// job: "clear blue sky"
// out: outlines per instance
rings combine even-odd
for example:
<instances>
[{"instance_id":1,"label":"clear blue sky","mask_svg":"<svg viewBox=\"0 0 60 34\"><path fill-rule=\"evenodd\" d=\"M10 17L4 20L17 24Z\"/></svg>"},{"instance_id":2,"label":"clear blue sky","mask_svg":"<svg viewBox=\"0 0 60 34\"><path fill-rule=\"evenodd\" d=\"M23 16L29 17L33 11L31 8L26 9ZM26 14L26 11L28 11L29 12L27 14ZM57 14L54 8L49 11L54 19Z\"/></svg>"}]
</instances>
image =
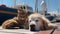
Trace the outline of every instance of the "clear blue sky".
<instances>
[{"instance_id":1,"label":"clear blue sky","mask_svg":"<svg viewBox=\"0 0 60 34\"><path fill-rule=\"evenodd\" d=\"M47 10L49 11L53 11L58 10L58 7L60 10L60 0L46 0ZM34 9L35 8L34 4L35 6L35 0L17 0L16 3L17 4L21 4L25 3L30 6ZM0 0L0 5L3 4L4 4L8 6L13 6L14 4L14 0L3 0L3 2L2 4L2 0ZM41 9L41 5L40 5L42 0L38 0L38 7L40 11Z\"/></svg>"}]
</instances>

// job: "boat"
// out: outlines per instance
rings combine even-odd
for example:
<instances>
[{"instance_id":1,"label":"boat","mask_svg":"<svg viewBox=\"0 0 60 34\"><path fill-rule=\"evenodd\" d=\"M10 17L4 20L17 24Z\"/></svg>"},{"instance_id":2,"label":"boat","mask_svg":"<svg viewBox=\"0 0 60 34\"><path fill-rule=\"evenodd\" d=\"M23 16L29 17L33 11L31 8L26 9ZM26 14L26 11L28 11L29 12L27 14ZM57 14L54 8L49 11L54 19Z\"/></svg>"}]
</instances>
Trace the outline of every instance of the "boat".
<instances>
[{"instance_id":1,"label":"boat","mask_svg":"<svg viewBox=\"0 0 60 34\"><path fill-rule=\"evenodd\" d=\"M10 7L6 7L5 5L2 5L0 6L0 26L5 20L10 19L17 16L17 11L19 10L17 8L10 8ZM31 8L27 6L28 11L29 10L28 12L28 14L34 13L32 11L30 11L31 10ZM19 5L20 7L21 8L23 6L25 7L25 5ZM26 8L25 8L26 9ZM30 9L30 10L29 9Z\"/></svg>"}]
</instances>

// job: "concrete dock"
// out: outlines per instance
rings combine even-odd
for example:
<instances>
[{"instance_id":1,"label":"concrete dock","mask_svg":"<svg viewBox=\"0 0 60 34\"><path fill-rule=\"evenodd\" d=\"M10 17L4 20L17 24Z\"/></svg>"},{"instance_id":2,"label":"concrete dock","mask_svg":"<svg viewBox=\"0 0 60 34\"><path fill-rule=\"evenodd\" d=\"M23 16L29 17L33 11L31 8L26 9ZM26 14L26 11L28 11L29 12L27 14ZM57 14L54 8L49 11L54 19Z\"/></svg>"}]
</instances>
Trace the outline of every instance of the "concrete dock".
<instances>
[{"instance_id":1,"label":"concrete dock","mask_svg":"<svg viewBox=\"0 0 60 34\"><path fill-rule=\"evenodd\" d=\"M37 32L32 32L28 30L24 29L2 29L1 25L0 28L0 34L33 34Z\"/></svg>"},{"instance_id":2,"label":"concrete dock","mask_svg":"<svg viewBox=\"0 0 60 34\"><path fill-rule=\"evenodd\" d=\"M24 29L2 29L1 25L0 27L0 34L51 34L52 30L48 30L44 31L34 32ZM53 33L54 34L60 34L60 23L55 23L59 26L58 27Z\"/></svg>"}]
</instances>

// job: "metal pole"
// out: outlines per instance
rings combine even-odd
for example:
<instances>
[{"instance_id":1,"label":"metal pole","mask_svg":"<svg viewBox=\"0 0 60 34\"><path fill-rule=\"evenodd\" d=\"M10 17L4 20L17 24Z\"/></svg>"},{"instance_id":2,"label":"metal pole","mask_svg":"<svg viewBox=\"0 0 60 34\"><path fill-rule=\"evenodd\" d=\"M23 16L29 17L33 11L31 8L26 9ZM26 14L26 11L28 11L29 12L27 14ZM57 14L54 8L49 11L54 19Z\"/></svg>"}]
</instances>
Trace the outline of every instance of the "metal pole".
<instances>
[{"instance_id":1,"label":"metal pole","mask_svg":"<svg viewBox=\"0 0 60 34\"><path fill-rule=\"evenodd\" d=\"M35 10L38 14L38 0L35 0Z\"/></svg>"},{"instance_id":2,"label":"metal pole","mask_svg":"<svg viewBox=\"0 0 60 34\"><path fill-rule=\"evenodd\" d=\"M16 5L16 0L14 0L14 9Z\"/></svg>"},{"instance_id":3,"label":"metal pole","mask_svg":"<svg viewBox=\"0 0 60 34\"><path fill-rule=\"evenodd\" d=\"M46 15L47 11L47 9L46 5L45 0L42 0L42 2L43 2L41 6L42 6L43 15Z\"/></svg>"},{"instance_id":4,"label":"metal pole","mask_svg":"<svg viewBox=\"0 0 60 34\"><path fill-rule=\"evenodd\" d=\"M59 7L58 10L58 17L59 15L60 11L59 13Z\"/></svg>"}]
</instances>

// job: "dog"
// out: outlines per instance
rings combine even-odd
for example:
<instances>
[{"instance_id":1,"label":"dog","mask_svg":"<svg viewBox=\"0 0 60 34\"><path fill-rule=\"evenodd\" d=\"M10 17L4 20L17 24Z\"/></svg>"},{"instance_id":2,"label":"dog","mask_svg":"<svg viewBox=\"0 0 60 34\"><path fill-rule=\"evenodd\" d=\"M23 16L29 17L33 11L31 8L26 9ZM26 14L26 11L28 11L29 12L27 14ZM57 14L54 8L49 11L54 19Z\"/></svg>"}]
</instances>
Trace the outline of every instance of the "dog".
<instances>
[{"instance_id":1,"label":"dog","mask_svg":"<svg viewBox=\"0 0 60 34\"><path fill-rule=\"evenodd\" d=\"M28 28L28 26L27 27L28 23L27 23L27 18L28 18L28 11L27 10L18 10L18 14L17 14L17 17L14 17L15 18L9 19L3 22L2 27L3 29L24 29L24 28ZM27 23L27 24L26 23Z\"/></svg>"},{"instance_id":2,"label":"dog","mask_svg":"<svg viewBox=\"0 0 60 34\"><path fill-rule=\"evenodd\" d=\"M44 16L38 13L34 13L28 16L29 29L31 31L36 31L45 30L49 30L55 28L57 28L57 25L52 23Z\"/></svg>"}]
</instances>

